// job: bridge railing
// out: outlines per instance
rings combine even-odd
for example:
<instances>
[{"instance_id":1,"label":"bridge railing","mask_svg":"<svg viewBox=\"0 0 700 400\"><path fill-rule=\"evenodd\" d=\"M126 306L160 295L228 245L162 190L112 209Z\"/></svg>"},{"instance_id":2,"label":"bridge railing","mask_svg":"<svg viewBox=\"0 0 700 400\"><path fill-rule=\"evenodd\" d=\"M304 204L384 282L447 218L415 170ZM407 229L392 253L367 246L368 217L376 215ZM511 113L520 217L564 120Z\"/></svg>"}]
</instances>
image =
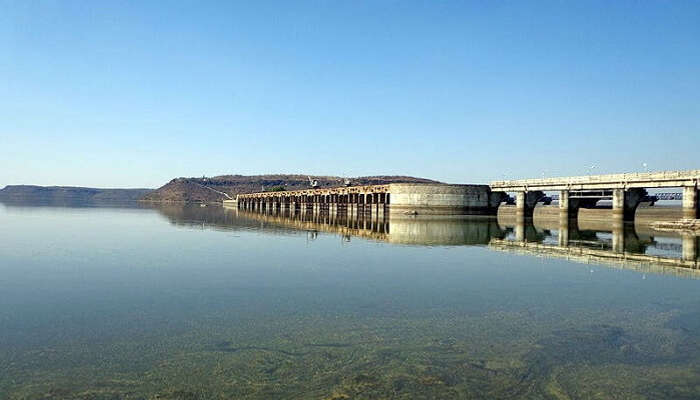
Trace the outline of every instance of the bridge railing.
<instances>
[{"instance_id":1,"label":"bridge railing","mask_svg":"<svg viewBox=\"0 0 700 400\"><path fill-rule=\"evenodd\" d=\"M492 187L525 186L529 185L538 186L569 184L583 184L631 182L658 181L687 180L700 179L700 170L690 170L688 171L672 171L654 172L590 175L568 177L538 178L514 180L499 180L491 182Z\"/></svg>"}]
</instances>

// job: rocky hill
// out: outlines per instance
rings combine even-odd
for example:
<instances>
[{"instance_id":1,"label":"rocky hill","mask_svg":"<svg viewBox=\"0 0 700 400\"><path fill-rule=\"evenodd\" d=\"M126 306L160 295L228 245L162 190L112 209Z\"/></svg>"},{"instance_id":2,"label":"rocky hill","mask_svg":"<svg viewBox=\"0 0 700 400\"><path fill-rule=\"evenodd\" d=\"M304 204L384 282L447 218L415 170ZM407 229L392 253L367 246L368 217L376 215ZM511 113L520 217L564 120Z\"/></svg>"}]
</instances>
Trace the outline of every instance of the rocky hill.
<instances>
[{"instance_id":1,"label":"rocky hill","mask_svg":"<svg viewBox=\"0 0 700 400\"><path fill-rule=\"evenodd\" d=\"M137 201L154 189L106 189L81 187L53 186L15 185L9 185L0 190L0 200L19 202L71 203L80 202L114 202Z\"/></svg>"},{"instance_id":2,"label":"rocky hill","mask_svg":"<svg viewBox=\"0 0 700 400\"><path fill-rule=\"evenodd\" d=\"M307 175L256 175L252 176L234 175L224 175L224 176L196 178L176 178L160 188L144 196L142 200L161 202L201 202L208 203L219 202L228 196L233 197L237 194L258 192L262 190L268 190L282 187L287 190L294 190L310 188ZM352 185L362 185L411 182L420 183L436 183L436 181L427 179L403 176L372 176L368 177L350 178ZM320 188L343 186L343 178L335 176L314 176L313 179L318 181Z\"/></svg>"}]
</instances>

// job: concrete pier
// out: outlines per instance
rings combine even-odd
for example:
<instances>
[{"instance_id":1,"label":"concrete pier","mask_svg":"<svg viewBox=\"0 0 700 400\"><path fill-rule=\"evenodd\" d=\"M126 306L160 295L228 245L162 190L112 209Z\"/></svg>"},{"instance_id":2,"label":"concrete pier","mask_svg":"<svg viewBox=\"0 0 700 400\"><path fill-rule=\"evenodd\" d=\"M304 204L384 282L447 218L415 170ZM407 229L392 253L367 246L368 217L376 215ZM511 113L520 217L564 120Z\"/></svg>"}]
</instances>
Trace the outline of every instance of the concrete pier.
<instances>
[{"instance_id":1,"label":"concrete pier","mask_svg":"<svg viewBox=\"0 0 700 400\"><path fill-rule=\"evenodd\" d=\"M698 197L698 186L687 186L683 188L683 197L682 202L683 214L684 218L695 219L700 218L699 206Z\"/></svg>"}]
</instances>

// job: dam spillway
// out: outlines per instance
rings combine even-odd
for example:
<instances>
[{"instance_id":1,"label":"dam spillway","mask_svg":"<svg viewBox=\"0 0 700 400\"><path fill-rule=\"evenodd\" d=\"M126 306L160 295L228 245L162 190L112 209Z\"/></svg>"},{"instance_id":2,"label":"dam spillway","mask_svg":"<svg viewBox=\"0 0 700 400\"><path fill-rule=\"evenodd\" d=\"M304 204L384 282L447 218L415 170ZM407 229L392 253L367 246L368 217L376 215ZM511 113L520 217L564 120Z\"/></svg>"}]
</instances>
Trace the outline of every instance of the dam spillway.
<instances>
[{"instance_id":1,"label":"dam spillway","mask_svg":"<svg viewBox=\"0 0 700 400\"><path fill-rule=\"evenodd\" d=\"M370 214L401 216L406 215L495 215L498 207L505 195L499 192L493 193L488 185L466 185L407 183L389 183L391 184L324 188L313 188L301 190L272 192L263 192L237 195L237 199L223 202L228 205L234 205L240 209L253 211L280 210L323 212L334 214L342 213L347 215Z\"/></svg>"}]
</instances>

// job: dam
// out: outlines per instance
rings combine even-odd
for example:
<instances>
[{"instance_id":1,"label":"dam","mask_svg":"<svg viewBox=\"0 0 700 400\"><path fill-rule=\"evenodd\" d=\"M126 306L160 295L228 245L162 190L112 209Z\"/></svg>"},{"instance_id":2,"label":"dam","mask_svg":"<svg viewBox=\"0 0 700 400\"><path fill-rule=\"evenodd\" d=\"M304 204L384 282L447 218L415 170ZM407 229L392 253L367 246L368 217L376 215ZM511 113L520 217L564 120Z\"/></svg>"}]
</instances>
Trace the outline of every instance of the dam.
<instances>
[{"instance_id":1,"label":"dam","mask_svg":"<svg viewBox=\"0 0 700 400\"><path fill-rule=\"evenodd\" d=\"M223 201L228 205L235 205L242 209L251 211L286 210L305 212L327 212L333 214L341 213L350 215L367 214L385 215L390 214L395 216L408 215L494 215L505 194L499 192L493 193L488 185L464 185L409 183L392 183L381 185L355 186L328 188L313 188L302 190L240 194L234 201Z\"/></svg>"},{"instance_id":2,"label":"dam","mask_svg":"<svg viewBox=\"0 0 700 400\"><path fill-rule=\"evenodd\" d=\"M621 221L632 221L637 207L649 198L646 188L681 188L683 217L694 219L699 217L698 184L700 180L700 170L644 173L633 173L533 179L495 181L487 185L468 184L394 183L378 185L317 188L289 191L277 191L239 194L235 200L224 200L224 204L250 211L287 210L294 212L324 212L332 214L357 215L370 214L399 216L496 215L500 206L504 206L509 198L508 193L515 193L515 213L522 218L531 218L536 205L547 198L544 192L558 192L558 208L562 217L577 218L579 209L594 208L601 199L612 201L611 218Z\"/></svg>"}]
</instances>

